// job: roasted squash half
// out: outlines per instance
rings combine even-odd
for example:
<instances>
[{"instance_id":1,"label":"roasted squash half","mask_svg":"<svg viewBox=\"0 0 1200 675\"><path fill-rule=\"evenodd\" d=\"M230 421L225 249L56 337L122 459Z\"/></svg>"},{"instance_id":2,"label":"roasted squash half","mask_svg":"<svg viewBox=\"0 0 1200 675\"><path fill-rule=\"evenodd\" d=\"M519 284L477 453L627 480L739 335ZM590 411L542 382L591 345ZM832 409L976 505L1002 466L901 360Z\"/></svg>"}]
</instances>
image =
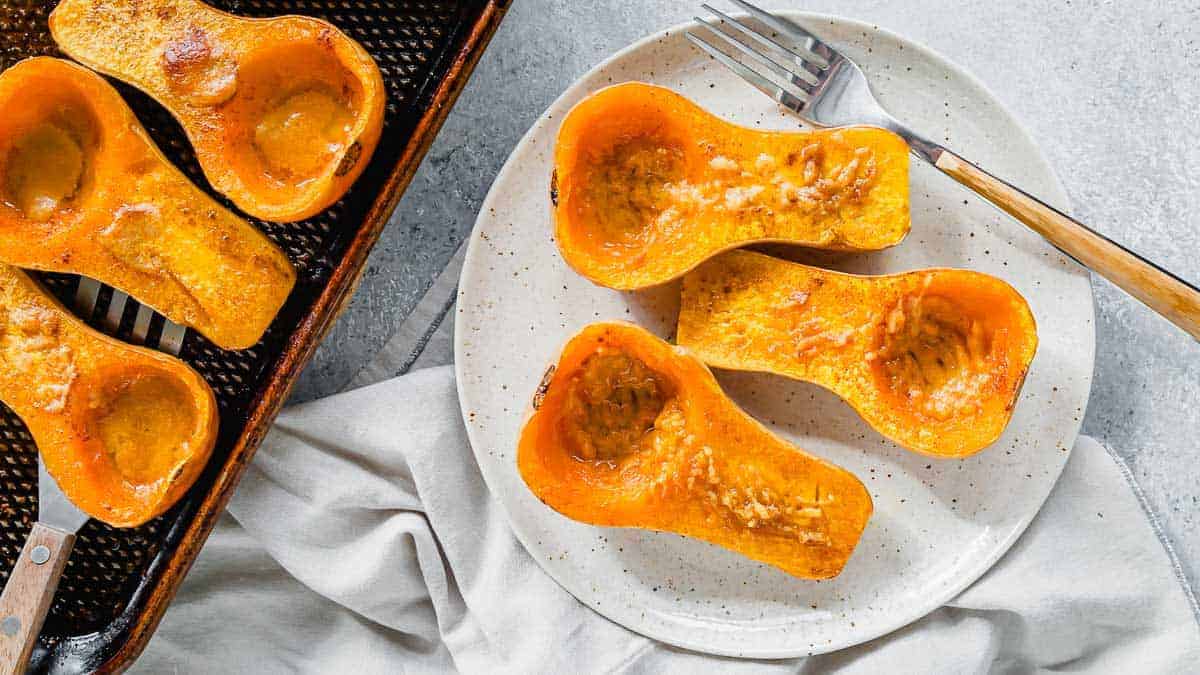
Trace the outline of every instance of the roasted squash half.
<instances>
[{"instance_id":1,"label":"roasted squash half","mask_svg":"<svg viewBox=\"0 0 1200 675\"><path fill-rule=\"evenodd\" d=\"M802 578L822 579L838 575L852 553L872 511L871 498L861 482L850 473L810 455L776 437L727 398L707 368L696 359L633 324L599 323L586 327L566 344L556 366L550 368L532 401L533 410L519 437L518 466L525 483L540 500L569 518L594 525L643 528L676 533L709 541Z\"/></svg>"},{"instance_id":2,"label":"roasted squash half","mask_svg":"<svg viewBox=\"0 0 1200 675\"><path fill-rule=\"evenodd\" d=\"M604 88L578 103L565 118L558 133L551 190L557 244L568 265L596 284L618 289L638 289L670 281L721 251L755 242L773 241L834 250L875 250L898 244L910 230L908 192L908 148L903 140L887 130L865 127L789 132L766 132L738 126L717 118L670 89L634 82Z\"/></svg>"},{"instance_id":3,"label":"roasted squash half","mask_svg":"<svg viewBox=\"0 0 1200 675\"><path fill-rule=\"evenodd\" d=\"M94 331L70 314L23 272L0 263L0 399L23 419L35 441L46 467L66 496L86 514L116 527L137 526L164 512L188 489L206 463L215 442L219 422L214 394L200 375L179 360L157 352L125 344Z\"/></svg>"},{"instance_id":4,"label":"roasted squash half","mask_svg":"<svg viewBox=\"0 0 1200 675\"><path fill-rule=\"evenodd\" d=\"M254 227L213 201L164 158L118 93L100 76L74 63L46 57L24 60L0 74L0 262L26 268L83 274L121 289L179 324L194 328L223 348L236 349L254 346L274 318L294 285L295 273L285 255Z\"/></svg>"},{"instance_id":5,"label":"roasted squash half","mask_svg":"<svg viewBox=\"0 0 1200 675\"><path fill-rule=\"evenodd\" d=\"M62 0L50 17L50 31L62 50L89 67L129 83L154 97L180 121L211 184L247 213L269 221L295 221L310 217L330 206L346 192L368 163L382 131L386 94L380 71L366 50L326 21L298 16L251 20L220 12L196 0Z\"/></svg>"},{"instance_id":6,"label":"roasted squash half","mask_svg":"<svg viewBox=\"0 0 1200 675\"><path fill-rule=\"evenodd\" d=\"M1010 419L1038 342L1034 317L1022 296L1004 281L979 272L953 269L929 269L884 276L859 276L818 269L747 251L732 251L707 262L684 278L677 340L707 364L720 368L775 373L824 386L846 400L877 431L905 448L936 457L964 457L993 444Z\"/></svg>"}]
</instances>

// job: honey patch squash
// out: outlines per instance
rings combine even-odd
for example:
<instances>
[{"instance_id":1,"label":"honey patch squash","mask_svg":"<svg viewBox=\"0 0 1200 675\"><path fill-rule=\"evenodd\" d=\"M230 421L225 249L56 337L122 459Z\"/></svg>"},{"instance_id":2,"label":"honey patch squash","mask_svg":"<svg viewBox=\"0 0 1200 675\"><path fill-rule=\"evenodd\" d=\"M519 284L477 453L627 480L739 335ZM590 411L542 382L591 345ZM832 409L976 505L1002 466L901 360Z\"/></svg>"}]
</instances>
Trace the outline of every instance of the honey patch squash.
<instances>
[{"instance_id":1,"label":"honey patch squash","mask_svg":"<svg viewBox=\"0 0 1200 675\"><path fill-rule=\"evenodd\" d=\"M164 512L189 488L205 464L215 443L218 421L215 397L206 382L185 363L164 354L122 343L94 331L64 309L22 271L0 263L0 398L25 422L49 471L69 500L92 517L117 527L137 526Z\"/></svg>"},{"instance_id":2,"label":"honey patch squash","mask_svg":"<svg viewBox=\"0 0 1200 675\"><path fill-rule=\"evenodd\" d=\"M74 63L47 57L36 57L19 63L0 74L0 261L24 268L82 274L119 288L179 324L192 327L225 349L239 349L254 346L273 319L294 285L295 273L285 255L260 232L200 191L162 155L118 93L100 76Z\"/></svg>"},{"instance_id":3,"label":"honey patch squash","mask_svg":"<svg viewBox=\"0 0 1200 675\"><path fill-rule=\"evenodd\" d=\"M196 0L62 0L50 16L50 30L61 50L89 67L133 85L155 98L179 120L194 147L200 164L212 186L246 213L266 220L290 222L307 218L327 208L345 193L367 165L382 132L386 94L381 73L367 51L327 21L302 16L250 19L223 13Z\"/></svg>"},{"instance_id":4,"label":"honey patch squash","mask_svg":"<svg viewBox=\"0 0 1200 675\"><path fill-rule=\"evenodd\" d=\"M526 484L539 499L568 518L595 525L646 528L694 537L724 547L798 577L824 580L840 573L856 545L872 511L872 500L861 482L850 473L810 455L776 437L727 398L702 362L635 325L615 322L591 324L568 341L556 365L548 371L532 402L533 410L520 435L517 466Z\"/></svg>"},{"instance_id":5,"label":"honey patch squash","mask_svg":"<svg viewBox=\"0 0 1200 675\"><path fill-rule=\"evenodd\" d=\"M684 278L676 340L710 366L727 369L769 372L821 385L843 398L878 432L909 450L940 457L966 457L988 446L1000 436L1010 418L1038 343L1034 318L1023 296L1002 280L979 272L953 269L928 269L883 276L860 276L822 270L747 251L732 251L707 262Z\"/></svg>"},{"instance_id":6,"label":"honey patch squash","mask_svg":"<svg viewBox=\"0 0 1200 675\"><path fill-rule=\"evenodd\" d=\"M567 264L598 285L624 290L640 289L675 279L708 258L730 248L770 241L834 250L876 250L898 244L909 231L908 148L903 140L887 130L865 127L789 132L755 130L726 122L669 89L633 81L601 89L572 107L557 134L551 190L556 242Z\"/></svg>"}]
</instances>

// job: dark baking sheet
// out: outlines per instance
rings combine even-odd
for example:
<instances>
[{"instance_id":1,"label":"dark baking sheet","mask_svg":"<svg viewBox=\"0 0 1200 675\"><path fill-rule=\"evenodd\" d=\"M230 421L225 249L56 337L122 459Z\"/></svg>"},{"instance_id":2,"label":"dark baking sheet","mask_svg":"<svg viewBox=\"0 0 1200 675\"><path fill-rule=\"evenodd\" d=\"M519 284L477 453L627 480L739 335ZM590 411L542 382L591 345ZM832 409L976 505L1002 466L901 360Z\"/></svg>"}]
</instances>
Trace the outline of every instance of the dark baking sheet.
<instances>
[{"instance_id":1,"label":"dark baking sheet","mask_svg":"<svg viewBox=\"0 0 1200 675\"><path fill-rule=\"evenodd\" d=\"M304 364L353 289L370 250L441 123L502 16L508 0L218 0L209 4L243 16L310 15L329 20L364 45L381 67L388 92L387 116L381 142L366 170L345 198L317 218L283 225L251 219L285 250L299 272L295 291L262 342L249 350L227 353L190 331L181 356L201 373L215 389L221 411L221 434L213 459L193 489L172 511L144 526L123 531L90 520L80 532L30 667L33 672L85 672L122 669L143 649L153 630ZM21 421L0 404L0 581L5 581L36 515L37 452ZM45 19L56 2L0 0L0 67L6 68L24 57L41 54L60 55L50 37ZM138 91L117 84L163 151L200 186L209 189L181 130L166 111ZM67 275L41 275L42 280L69 305L78 280ZM135 310L129 307L118 335L128 339ZM105 292L91 319L97 325L109 302ZM161 329L161 318L155 317L150 337Z\"/></svg>"}]
</instances>

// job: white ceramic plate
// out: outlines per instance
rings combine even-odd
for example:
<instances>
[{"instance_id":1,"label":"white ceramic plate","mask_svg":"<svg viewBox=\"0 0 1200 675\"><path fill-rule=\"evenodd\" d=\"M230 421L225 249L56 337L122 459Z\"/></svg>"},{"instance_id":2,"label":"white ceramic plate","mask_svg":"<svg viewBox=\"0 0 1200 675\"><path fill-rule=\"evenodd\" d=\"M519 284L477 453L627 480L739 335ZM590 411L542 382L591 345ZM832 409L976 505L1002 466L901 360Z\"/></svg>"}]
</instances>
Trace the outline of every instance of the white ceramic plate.
<instances>
[{"instance_id":1,"label":"white ceramic plate","mask_svg":"<svg viewBox=\"0 0 1200 675\"><path fill-rule=\"evenodd\" d=\"M623 293L596 287L567 268L553 242L548 193L554 137L562 116L586 94L618 81L641 80L671 87L727 119L764 128L796 128L796 120L685 42L680 26L642 40L597 66L563 94L520 142L495 182L475 226L463 271L456 320L456 364L460 397L469 437L488 486L506 510L516 534L545 570L578 599L614 621L645 635L692 650L735 656L782 657L834 651L895 630L937 608L983 574L1012 545L1039 509L1059 475L1079 430L1090 386L1094 351L1093 303L1088 275L1044 242L934 170L914 160L911 178L912 232L899 247L875 254L808 257L828 266L859 273L886 273L931 266L965 267L994 274L1010 282L1029 300L1038 323L1040 346L1008 430L994 446L967 460L936 460L901 450L875 433L843 402L820 388L763 374L717 373L728 395L778 434L860 476L874 497L875 513L843 574L823 583L801 580L718 547L670 534L586 526L553 512L530 493L515 468L515 446L524 411L546 366L569 336L591 321L631 319L665 337L672 334L678 302L677 284L644 293ZM1067 200L1045 159L1020 125L975 79L927 49L869 25L834 17L796 14L792 17L842 47L863 66L887 108L914 127L1061 207Z\"/></svg>"}]
</instances>

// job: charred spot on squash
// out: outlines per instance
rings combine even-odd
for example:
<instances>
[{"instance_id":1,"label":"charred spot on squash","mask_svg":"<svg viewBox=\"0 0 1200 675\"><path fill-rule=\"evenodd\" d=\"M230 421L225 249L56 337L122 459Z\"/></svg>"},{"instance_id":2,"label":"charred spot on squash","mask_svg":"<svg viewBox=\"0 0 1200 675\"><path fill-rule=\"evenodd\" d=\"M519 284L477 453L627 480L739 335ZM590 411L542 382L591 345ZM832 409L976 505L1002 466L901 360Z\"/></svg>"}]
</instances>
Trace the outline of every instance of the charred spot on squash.
<instances>
[{"instance_id":1,"label":"charred spot on squash","mask_svg":"<svg viewBox=\"0 0 1200 675\"><path fill-rule=\"evenodd\" d=\"M198 106L213 106L221 104L233 96L237 89L238 71L237 61L220 42L214 42L202 28L193 25L188 27L183 33L167 40L162 53L161 61L168 85L181 97Z\"/></svg>"},{"instance_id":2,"label":"charred spot on squash","mask_svg":"<svg viewBox=\"0 0 1200 675\"><path fill-rule=\"evenodd\" d=\"M559 197L558 188L558 175L557 170L552 170L550 185L550 199L553 206L557 206Z\"/></svg>"},{"instance_id":3,"label":"charred spot on squash","mask_svg":"<svg viewBox=\"0 0 1200 675\"><path fill-rule=\"evenodd\" d=\"M532 406L535 411L540 408L546 396L556 370L556 365L551 365L546 370L536 390L532 400Z\"/></svg>"},{"instance_id":4,"label":"charred spot on squash","mask_svg":"<svg viewBox=\"0 0 1200 675\"><path fill-rule=\"evenodd\" d=\"M903 295L881 320L877 330L877 346L872 355L873 372L883 388L918 415L942 421L964 414L972 414L981 409L984 397L994 389L996 375L992 349L992 332L985 320L948 296L923 291Z\"/></svg>"},{"instance_id":5,"label":"charred spot on squash","mask_svg":"<svg viewBox=\"0 0 1200 675\"><path fill-rule=\"evenodd\" d=\"M350 146L344 154L335 173L339 177L347 175L356 166L362 155L362 145L360 141L356 140Z\"/></svg>"}]
</instances>

